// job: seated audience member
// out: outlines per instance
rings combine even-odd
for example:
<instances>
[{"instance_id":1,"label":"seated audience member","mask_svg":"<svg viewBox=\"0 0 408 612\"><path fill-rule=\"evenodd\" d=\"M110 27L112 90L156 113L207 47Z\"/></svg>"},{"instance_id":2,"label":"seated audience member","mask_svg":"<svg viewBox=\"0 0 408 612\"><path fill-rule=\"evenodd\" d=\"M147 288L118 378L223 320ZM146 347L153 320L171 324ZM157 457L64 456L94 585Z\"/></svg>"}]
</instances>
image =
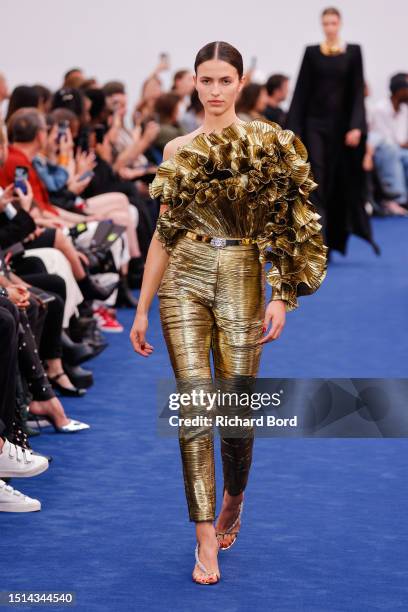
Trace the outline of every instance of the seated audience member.
<instances>
[{"instance_id":1,"label":"seated audience member","mask_svg":"<svg viewBox=\"0 0 408 612\"><path fill-rule=\"evenodd\" d=\"M265 86L257 83L251 83L242 88L236 107L236 110L238 117L245 121L250 121L263 118L263 113L266 107L267 101L267 95Z\"/></svg>"},{"instance_id":2,"label":"seated audience member","mask_svg":"<svg viewBox=\"0 0 408 612\"><path fill-rule=\"evenodd\" d=\"M72 266L72 270L85 299L105 299L114 291L115 286L104 288L96 284L84 267L80 253L76 250L70 238L61 231L65 226L63 218L65 211L59 210L51 204L46 187L40 179L33 165L33 158L44 149L47 139L47 127L44 116L36 109L19 109L10 119L8 127L12 142L8 148L8 154L3 166L0 170L0 185L4 188L14 183L16 166L25 166L28 171L28 180L32 190L33 200L30 200L30 205L29 213L33 218L37 226L45 228L44 232L25 243L25 249L47 247L57 248L62 251Z\"/></svg>"},{"instance_id":3,"label":"seated audience member","mask_svg":"<svg viewBox=\"0 0 408 612\"><path fill-rule=\"evenodd\" d=\"M41 84L36 84L32 87L37 91L39 97L38 108L42 113L47 114L50 112L52 103L52 92L45 86Z\"/></svg>"},{"instance_id":4,"label":"seated audience member","mask_svg":"<svg viewBox=\"0 0 408 612\"><path fill-rule=\"evenodd\" d=\"M204 117L204 109L202 104L198 96L198 92L195 88L191 96L190 103L185 113L181 117L179 122L186 134L187 133L194 131L203 123Z\"/></svg>"},{"instance_id":5,"label":"seated audience member","mask_svg":"<svg viewBox=\"0 0 408 612\"><path fill-rule=\"evenodd\" d=\"M12 432L15 418L16 388L17 379L19 319L18 310L0 288L0 336L2 340L0 344L0 512L26 512L37 511L41 509L41 504L38 500L28 497L16 490L1 479L17 475L21 477L30 477L44 472L49 466L47 458L39 455L34 455L29 448L24 448L11 442L6 436Z\"/></svg>"},{"instance_id":6,"label":"seated audience member","mask_svg":"<svg viewBox=\"0 0 408 612\"><path fill-rule=\"evenodd\" d=\"M96 196L117 193L124 194L130 203L137 211L137 216L131 215L137 225L137 239L141 252L141 260L145 260L158 215L158 204L150 199L147 186L142 190L138 184L125 176L121 176L122 172L126 168L114 169L112 165L112 149L110 141L111 133L110 129L105 133L101 142L97 142L95 128L90 123L90 110L92 106L92 99L81 97L59 96L58 101L54 97L55 108L50 115L57 113L64 113L68 110L76 115L76 121L69 124L73 126L74 139L78 147L83 151L91 149L95 154L96 165L93 169L94 175L86 189L80 194L86 201ZM146 146L156 137L156 127L155 122L148 122L145 129ZM90 103L87 107L88 122L81 119L80 115L83 111L83 103L85 99ZM143 168L141 172L143 181L147 168ZM138 271L136 275L140 279L140 267L138 263ZM80 104L75 103L79 100Z\"/></svg>"},{"instance_id":7,"label":"seated audience member","mask_svg":"<svg viewBox=\"0 0 408 612\"><path fill-rule=\"evenodd\" d=\"M178 110L179 115L178 118L181 118L187 110L190 104L190 97L195 89L193 77L193 73L189 70L183 69L177 71L174 75L170 93L177 95L180 100Z\"/></svg>"},{"instance_id":8,"label":"seated audience member","mask_svg":"<svg viewBox=\"0 0 408 612\"><path fill-rule=\"evenodd\" d=\"M123 179L136 180L148 174L155 172L156 168L144 155L156 138L160 128L154 121L149 121L130 130L124 125L128 107L127 95L123 83L116 81L112 81L105 84L103 88L106 101L106 106L110 114L110 123L109 138L111 145L112 156L111 161L113 167Z\"/></svg>"},{"instance_id":9,"label":"seated audience member","mask_svg":"<svg viewBox=\"0 0 408 612\"><path fill-rule=\"evenodd\" d=\"M80 122L80 127L89 124L91 119L89 110L93 102L88 98L86 96L82 90L73 88L62 88L54 93L51 106L52 110L61 108L69 110L74 113Z\"/></svg>"},{"instance_id":10,"label":"seated audience member","mask_svg":"<svg viewBox=\"0 0 408 612\"><path fill-rule=\"evenodd\" d=\"M84 394L83 390L76 388L65 374L62 361L63 353L63 346L69 345L72 354L72 344L63 333L63 329L68 329L69 323L76 309L72 307L72 295L67 295L67 290L72 291L73 278L70 283L64 281L63 267L59 261L58 274L48 273L41 260L28 257L23 258L17 266L12 262L13 268L20 267L21 279L10 269L8 277L4 275L4 256L9 248L17 242L24 242L31 233L37 231L33 220L20 204L25 198L19 188L17 199L13 196L13 186L9 186L2 194L0 189L0 250L0 278L0 286L8 289L12 286L18 286L37 294L39 289L43 290L52 298L44 312L42 325L44 332L38 340L39 354L46 366L50 380L53 384L62 394L79 396ZM78 288L80 298L73 306L84 301ZM77 345L73 348L80 350L83 345ZM45 251L55 251L55 249L45 249ZM33 254L40 251L30 250ZM21 208L15 208L19 202Z\"/></svg>"},{"instance_id":11,"label":"seated audience member","mask_svg":"<svg viewBox=\"0 0 408 612\"><path fill-rule=\"evenodd\" d=\"M68 418L59 399L55 395L39 356L39 342L33 331L39 326L39 337L43 335L42 324L37 322L41 315L36 301L25 286L12 284L7 287L1 287L2 295L7 298L10 304L3 300L2 306L10 310L13 304L18 307L18 320L19 324L18 343L18 361L19 371L23 379L29 399L29 412L31 416L41 416L50 422L56 430L65 433L73 433L90 428L86 424ZM27 437L22 431L17 431L13 427L6 430L6 435L14 441L15 435L19 437L19 444L25 448L29 448Z\"/></svg>"},{"instance_id":12,"label":"seated audience member","mask_svg":"<svg viewBox=\"0 0 408 612\"><path fill-rule=\"evenodd\" d=\"M78 88L85 80L85 76L82 69L77 67L74 67L67 71L64 76L63 82L62 89L74 88Z\"/></svg>"},{"instance_id":13,"label":"seated audience member","mask_svg":"<svg viewBox=\"0 0 408 612\"><path fill-rule=\"evenodd\" d=\"M160 73L169 70L169 60L167 54L162 54L156 67L150 75L144 80L142 87L140 100L138 101L132 114L132 121L135 126L140 125L145 120L150 117L154 111L155 100L164 92L162 82L160 78Z\"/></svg>"},{"instance_id":14,"label":"seated audience member","mask_svg":"<svg viewBox=\"0 0 408 612\"><path fill-rule=\"evenodd\" d=\"M284 128L286 118L286 114L280 106L280 104L286 100L288 93L289 80L287 76L280 74L273 74L268 79L265 84L268 97L268 102L266 107L263 112L263 116L270 121L277 123Z\"/></svg>"},{"instance_id":15,"label":"seated audience member","mask_svg":"<svg viewBox=\"0 0 408 612\"><path fill-rule=\"evenodd\" d=\"M38 108L40 104L40 95L38 90L36 87L25 85L22 85L15 87L10 96L8 108L5 120L7 123L12 115L21 108Z\"/></svg>"},{"instance_id":16,"label":"seated audience member","mask_svg":"<svg viewBox=\"0 0 408 612\"><path fill-rule=\"evenodd\" d=\"M385 200L384 207L389 214L407 216L408 212L405 207L408 201L408 75L404 73L399 73L390 78L390 96L378 102L371 107L369 121L369 142L375 168Z\"/></svg>"},{"instance_id":17,"label":"seated audience member","mask_svg":"<svg viewBox=\"0 0 408 612\"><path fill-rule=\"evenodd\" d=\"M154 111L157 115L157 119L160 127L157 135L152 145L162 153L165 145L171 140L185 134L184 128L180 125L179 120L181 116L181 101L179 96L174 93L165 93L158 97L155 103Z\"/></svg>"}]
</instances>

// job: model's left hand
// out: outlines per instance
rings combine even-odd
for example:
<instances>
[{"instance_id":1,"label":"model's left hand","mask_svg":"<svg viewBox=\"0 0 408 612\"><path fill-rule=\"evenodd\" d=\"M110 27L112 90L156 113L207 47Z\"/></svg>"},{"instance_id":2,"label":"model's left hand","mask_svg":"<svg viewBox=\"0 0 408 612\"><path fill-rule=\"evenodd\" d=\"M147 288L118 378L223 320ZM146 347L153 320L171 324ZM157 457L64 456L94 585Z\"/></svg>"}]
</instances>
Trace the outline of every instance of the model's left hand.
<instances>
[{"instance_id":1,"label":"model's left hand","mask_svg":"<svg viewBox=\"0 0 408 612\"><path fill-rule=\"evenodd\" d=\"M352 129L347 132L345 136L345 144L348 146L352 147L356 147L359 145L361 137L361 130L359 129Z\"/></svg>"},{"instance_id":2,"label":"model's left hand","mask_svg":"<svg viewBox=\"0 0 408 612\"><path fill-rule=\"evenodd\" d=\"M261 338L257 343L260 344L270 342L279 338L284 328L286 317L286 308L284 300L274 300L269 302L266 308L263 326L263 333L266 332L270 324L272 325L267 335Z\"/></svg>"}]
</instances>

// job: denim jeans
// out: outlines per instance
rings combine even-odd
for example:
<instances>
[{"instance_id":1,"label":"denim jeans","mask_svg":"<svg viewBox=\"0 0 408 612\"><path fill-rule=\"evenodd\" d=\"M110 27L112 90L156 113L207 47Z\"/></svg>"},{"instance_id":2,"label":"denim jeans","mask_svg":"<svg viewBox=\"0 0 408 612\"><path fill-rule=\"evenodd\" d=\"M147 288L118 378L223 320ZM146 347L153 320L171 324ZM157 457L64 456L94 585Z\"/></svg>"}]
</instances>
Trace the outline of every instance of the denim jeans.
<instances>
[{"instance_id":1,"label":"denim jeans","mask_svg":"<svg viewBox=\"0 0 408 612\"><path fill-rule=\"evenodd\" d=\"M374 162L380 184L385 196L401 204L405 204L408 199L408 149L403 148L396 144L382 143L376 147L374 155Z\"/></svg>"}]
</instances>

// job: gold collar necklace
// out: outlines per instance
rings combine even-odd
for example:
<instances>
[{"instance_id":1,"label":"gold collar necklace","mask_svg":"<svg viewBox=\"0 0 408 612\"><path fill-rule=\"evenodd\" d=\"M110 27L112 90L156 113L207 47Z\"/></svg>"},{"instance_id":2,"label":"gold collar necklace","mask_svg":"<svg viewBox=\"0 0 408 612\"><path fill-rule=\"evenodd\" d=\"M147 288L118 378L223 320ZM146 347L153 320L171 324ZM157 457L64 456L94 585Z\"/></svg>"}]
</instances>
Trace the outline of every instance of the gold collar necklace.
<instances>
[{"instance_id":1,"label":"gold collar necklace","mask_svg":"<svg viewBox=\"0 0 408 612\"><path fill-rule=\"evenodd\" d=\"M337 55L343 53L345 49L345 45L343 43L336 45L330 45L326 42L324 42L320 44L320 46L321 52L325 55Z\"/></svg>"}]
</instances>

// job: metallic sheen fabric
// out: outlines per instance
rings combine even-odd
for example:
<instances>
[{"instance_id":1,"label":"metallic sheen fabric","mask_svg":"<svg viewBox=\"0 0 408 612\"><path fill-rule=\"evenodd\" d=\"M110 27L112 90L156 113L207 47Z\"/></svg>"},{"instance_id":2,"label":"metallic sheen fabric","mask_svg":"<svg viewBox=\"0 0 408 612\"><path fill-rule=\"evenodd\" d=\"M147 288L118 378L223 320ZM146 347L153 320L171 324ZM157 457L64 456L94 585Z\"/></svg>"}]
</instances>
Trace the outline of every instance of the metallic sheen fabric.
<instances>
[{"instance_id":1,"label":"metallic sheen fabric","mask_svg":"<svg viewBox=\"0 0 408 612\"><path fill-rule=\"evenodd\" d=\"M174 155L159 166L155 178L149 187L150 195L170 207L158 218L157 235L169 253L185 229L206 235L232 238L255 237L258 245L260 262L271 265L265 277L273 289L272 299L285 300L287 312L299 307L297 297L311 294L319 288L327 273L327 248L323 243L319 213L307 197L317 186L313 179L306 149L301 141L293 132L265 119L227 126L220 133L200 134L178 149Z\"/></svg>"},{"instance_id":2,"label":"metallic sheen fabric","mask_svg":"<svg viewBox=\"0 0 408 612\"><path fill-rule=\"evenodd\" d=\"M261 338L265 303L265 276L256 245L229 246L220 248L182 236L175 245L158 292L162 327L176 379L179 393L190 393L194 390L210 393L218 390L222 393L245 390L257 374L262 347L255 342ZM179 426L179 437L187 502L191 521L215 520L215 486L213 432L211 426L205 423L197 426ZM231 495L237 495L245 489L252 458L253 436L252 428L243 426L232 434L220 432L224 479L224 486ZM250 416L247 410L234 405L208 410L208 402L196 405L192 402L178 410L181 418L219 414ZM210 352L213 356L214 382L211 373Z\"/></svg>"},{"instance_id":3,"label":"metallic sheen fabric","mask_svg":"<svg viewBox=\"0 0 408 612\"><path fill-rule=\"evenodd\" d=\"M240 390L257 376L262 347L255 342L261 337L265 306L266 280L273 288L272 299L284 300L287 312L299 307L297 297L311 294L319 288L327 273L327 248L323 243L319 214L307 196L317 186L312 177L305 147L294 133L266 120L255 120L244 124L231 124L218 133L200 134L161 164L149 188L151 197L159 199L169 207L158 219L156 232L170 256L167 268L158 291L162 327L179 390L185 392L200 389L211 391L220 380L223 388ZM191 521L213 520L215 516L215 494L213 432L209 426L183 426L178 429L187 502ZM234 496L245 489L252 458L253 430L243 427L236 437L220 430L225 489ZM255 238L255 243L221 248L186 237L186 231L222 238ZM205 403L197 406L192 403L180 409L180 417L210 414ZM214 381L211 374L210 353L214 361ZM231 406L231 413L237 414L238 407ZM268 263L272 265L267 271L263 265Z\"/></svg>"}]
</instances>

